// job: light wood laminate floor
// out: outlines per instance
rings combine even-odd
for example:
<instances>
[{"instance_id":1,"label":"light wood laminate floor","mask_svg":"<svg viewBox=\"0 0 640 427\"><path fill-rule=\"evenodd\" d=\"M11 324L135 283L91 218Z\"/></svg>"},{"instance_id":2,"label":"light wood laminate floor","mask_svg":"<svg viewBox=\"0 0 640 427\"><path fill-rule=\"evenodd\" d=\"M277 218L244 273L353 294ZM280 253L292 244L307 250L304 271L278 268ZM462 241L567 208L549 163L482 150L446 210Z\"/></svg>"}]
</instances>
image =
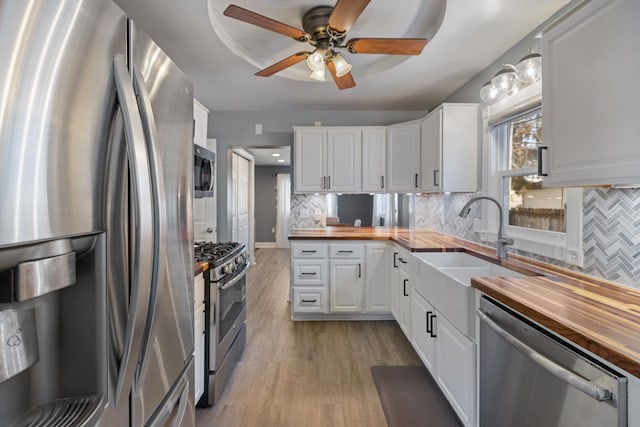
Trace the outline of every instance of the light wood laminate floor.
<instances>
[{"instance_id":1,"label":"light wood laminate floor","mask_svg":"<svg viewBox=\"0 0 640 427\"><path fill-rule=\"evenodd\" d=\"M256 253L256 265L251 267L248 277L248 290L247 347L220 400L211 408L197 409L197 426L223 427L294 427L324 427L387 426L370 370L372 365L417 365L422 363L394 321L314 322L294 322L290 320L290 307L288 302L289 280L289 249L258 249Z\"/></svg>"}]
</instances>

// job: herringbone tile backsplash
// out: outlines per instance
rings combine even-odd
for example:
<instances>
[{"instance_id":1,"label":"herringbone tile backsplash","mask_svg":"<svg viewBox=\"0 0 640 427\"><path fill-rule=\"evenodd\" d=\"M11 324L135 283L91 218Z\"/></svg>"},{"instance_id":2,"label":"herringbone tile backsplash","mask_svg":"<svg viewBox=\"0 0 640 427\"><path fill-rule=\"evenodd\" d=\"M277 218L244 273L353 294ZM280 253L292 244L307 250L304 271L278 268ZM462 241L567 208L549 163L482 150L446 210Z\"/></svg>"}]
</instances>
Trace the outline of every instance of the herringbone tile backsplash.
<instances>
[{"instance_id":1,"label":"herringbone tile backsplash","mask_svg":"<svg viewBox=\"0 0 640 427\"><path fill-rule=\"evenodd\" d=\"M640 288L640 189L601 189L584 189L583 200L583 237L585 273Z\"/></svg>"}]
</instances>

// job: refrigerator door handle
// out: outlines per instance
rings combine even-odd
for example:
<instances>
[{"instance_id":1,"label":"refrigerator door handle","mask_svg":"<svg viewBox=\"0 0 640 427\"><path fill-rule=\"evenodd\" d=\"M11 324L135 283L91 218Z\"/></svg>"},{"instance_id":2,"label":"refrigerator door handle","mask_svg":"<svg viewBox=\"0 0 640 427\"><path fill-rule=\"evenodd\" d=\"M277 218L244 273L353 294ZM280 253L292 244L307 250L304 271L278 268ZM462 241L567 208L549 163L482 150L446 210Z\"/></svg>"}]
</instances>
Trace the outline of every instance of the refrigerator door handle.
<instances>
[{"instance_id":1,"label":"refrigerator door handle","mask_svg":"<svg viewBox=\"0 0 640 427\"><path fill-rule=\"evenodd\" d=\"M164 273L164 269L160 268L161 262L166 259L166 250L162 242L166 242L166 219L165 215L166 209L164 178L160 157L156 125L148 91L145 85L143 76L137 68L133 65L133 88L138 98L138 102L149 158L153 196L153 270L151 284L151 305L148 312L147 328L140 355L140 368L138 372L138 378L144 377L148 366L146 354L149 347L151 338L154 334L157 302L157 298L162 297L157 295L158 283Z\"/></svg>"},{"instance_id":2,"label":"refrigerator door handle","mask_svg":"<svg viewBox=\"0 0 640 427\"><path fill-rule=\"evenodd\" d=\"M141 345L148 313L153 266L153 257L151 251L146 250L146 242L150 241L153 235L153 223L151 179L144 135L135 97L124 55L115 55L113 67L117 96L123 117L127 154L129 162L133 211L136 226L132 228L134 242L130 265L138 267L131 270L130 304L128 310L124 345L116 384L115 405L128 404L129 394L142 347Z\"/></svg>"},{"instance_id":3,"label":"refrigerator door handle","mask_svg":"<svg viewBox=\"0 0 640 427\"><path fill-rule=\"evenodd\" d=\"M185 415L189 401L189 394L191 390L190 382L185 375L170 393L165 402L146 424L146 427L161 427L166 425L169 418L173 412L177 405L176 415L171 425L173 427L180 427Z\"/></svg>"}]
</instances>

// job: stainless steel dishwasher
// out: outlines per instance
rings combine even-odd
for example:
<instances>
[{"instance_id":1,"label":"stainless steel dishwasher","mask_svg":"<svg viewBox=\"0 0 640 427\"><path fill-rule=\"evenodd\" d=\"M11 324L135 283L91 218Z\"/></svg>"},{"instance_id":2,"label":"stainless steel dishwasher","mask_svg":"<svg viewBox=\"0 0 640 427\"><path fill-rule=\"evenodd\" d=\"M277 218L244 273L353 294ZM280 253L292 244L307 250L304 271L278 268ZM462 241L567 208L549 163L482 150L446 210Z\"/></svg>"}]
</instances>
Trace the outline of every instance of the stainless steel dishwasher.
<instances>
[{"instance_id":1,"label":"stainless steel dishwasher","mask_svg":"<svg viewBox=\"0 0 640 427\"><path fill-rule=\"evenodd\" d=\"M477 314L480 320L479 393L480 427L496 427L531 426L550 427L627 426L627 379L591 358L569 343L554 336L528 319L486 296L482 296Z\"/></svg>"}]
</instances>

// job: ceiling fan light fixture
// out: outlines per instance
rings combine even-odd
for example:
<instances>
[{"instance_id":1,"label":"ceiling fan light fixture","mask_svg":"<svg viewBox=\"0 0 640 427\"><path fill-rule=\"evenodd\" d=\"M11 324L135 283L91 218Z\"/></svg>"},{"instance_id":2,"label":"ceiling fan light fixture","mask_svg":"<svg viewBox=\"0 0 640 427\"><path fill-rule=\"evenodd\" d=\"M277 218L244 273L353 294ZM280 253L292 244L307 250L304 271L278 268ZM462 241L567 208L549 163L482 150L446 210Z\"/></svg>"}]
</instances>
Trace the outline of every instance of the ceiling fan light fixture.
<instances>
[{"instance_id":1,"label":"ceiling fan light fixture","mask_svg":"<svg viewBox=\"0 0 640 427\"><path fill-rule=\"evenodd\" d=\"M307 58L307 65L311 71L316 71L323 70L324 75L325 59L327 49L319 47L312 52Z\"/></svg>"},{"instance_id":2,"label":"ceiling fan light fixture","mask_svg":"<svg viewBox=\"0 0 640 427\"><path fill-rule=\"evenodd\" d=\"M326 81L325 74L325 69L323 64L323 67L318 70L313 70L310 76L313 79L319 81Z\"/></svg>"},{"instance_id":3,"label":"ceiling fan light fixture","mask_svg":"<svg viewBox=\"0 0 640 427\"><path fill-rule=\"evenodd\" d=\"M335 66L336 72L336 77L342 77L350 72L353 66L347 62L341 54L337 53L333 55L332 60Z\"/></svg>"}]
</instances>

